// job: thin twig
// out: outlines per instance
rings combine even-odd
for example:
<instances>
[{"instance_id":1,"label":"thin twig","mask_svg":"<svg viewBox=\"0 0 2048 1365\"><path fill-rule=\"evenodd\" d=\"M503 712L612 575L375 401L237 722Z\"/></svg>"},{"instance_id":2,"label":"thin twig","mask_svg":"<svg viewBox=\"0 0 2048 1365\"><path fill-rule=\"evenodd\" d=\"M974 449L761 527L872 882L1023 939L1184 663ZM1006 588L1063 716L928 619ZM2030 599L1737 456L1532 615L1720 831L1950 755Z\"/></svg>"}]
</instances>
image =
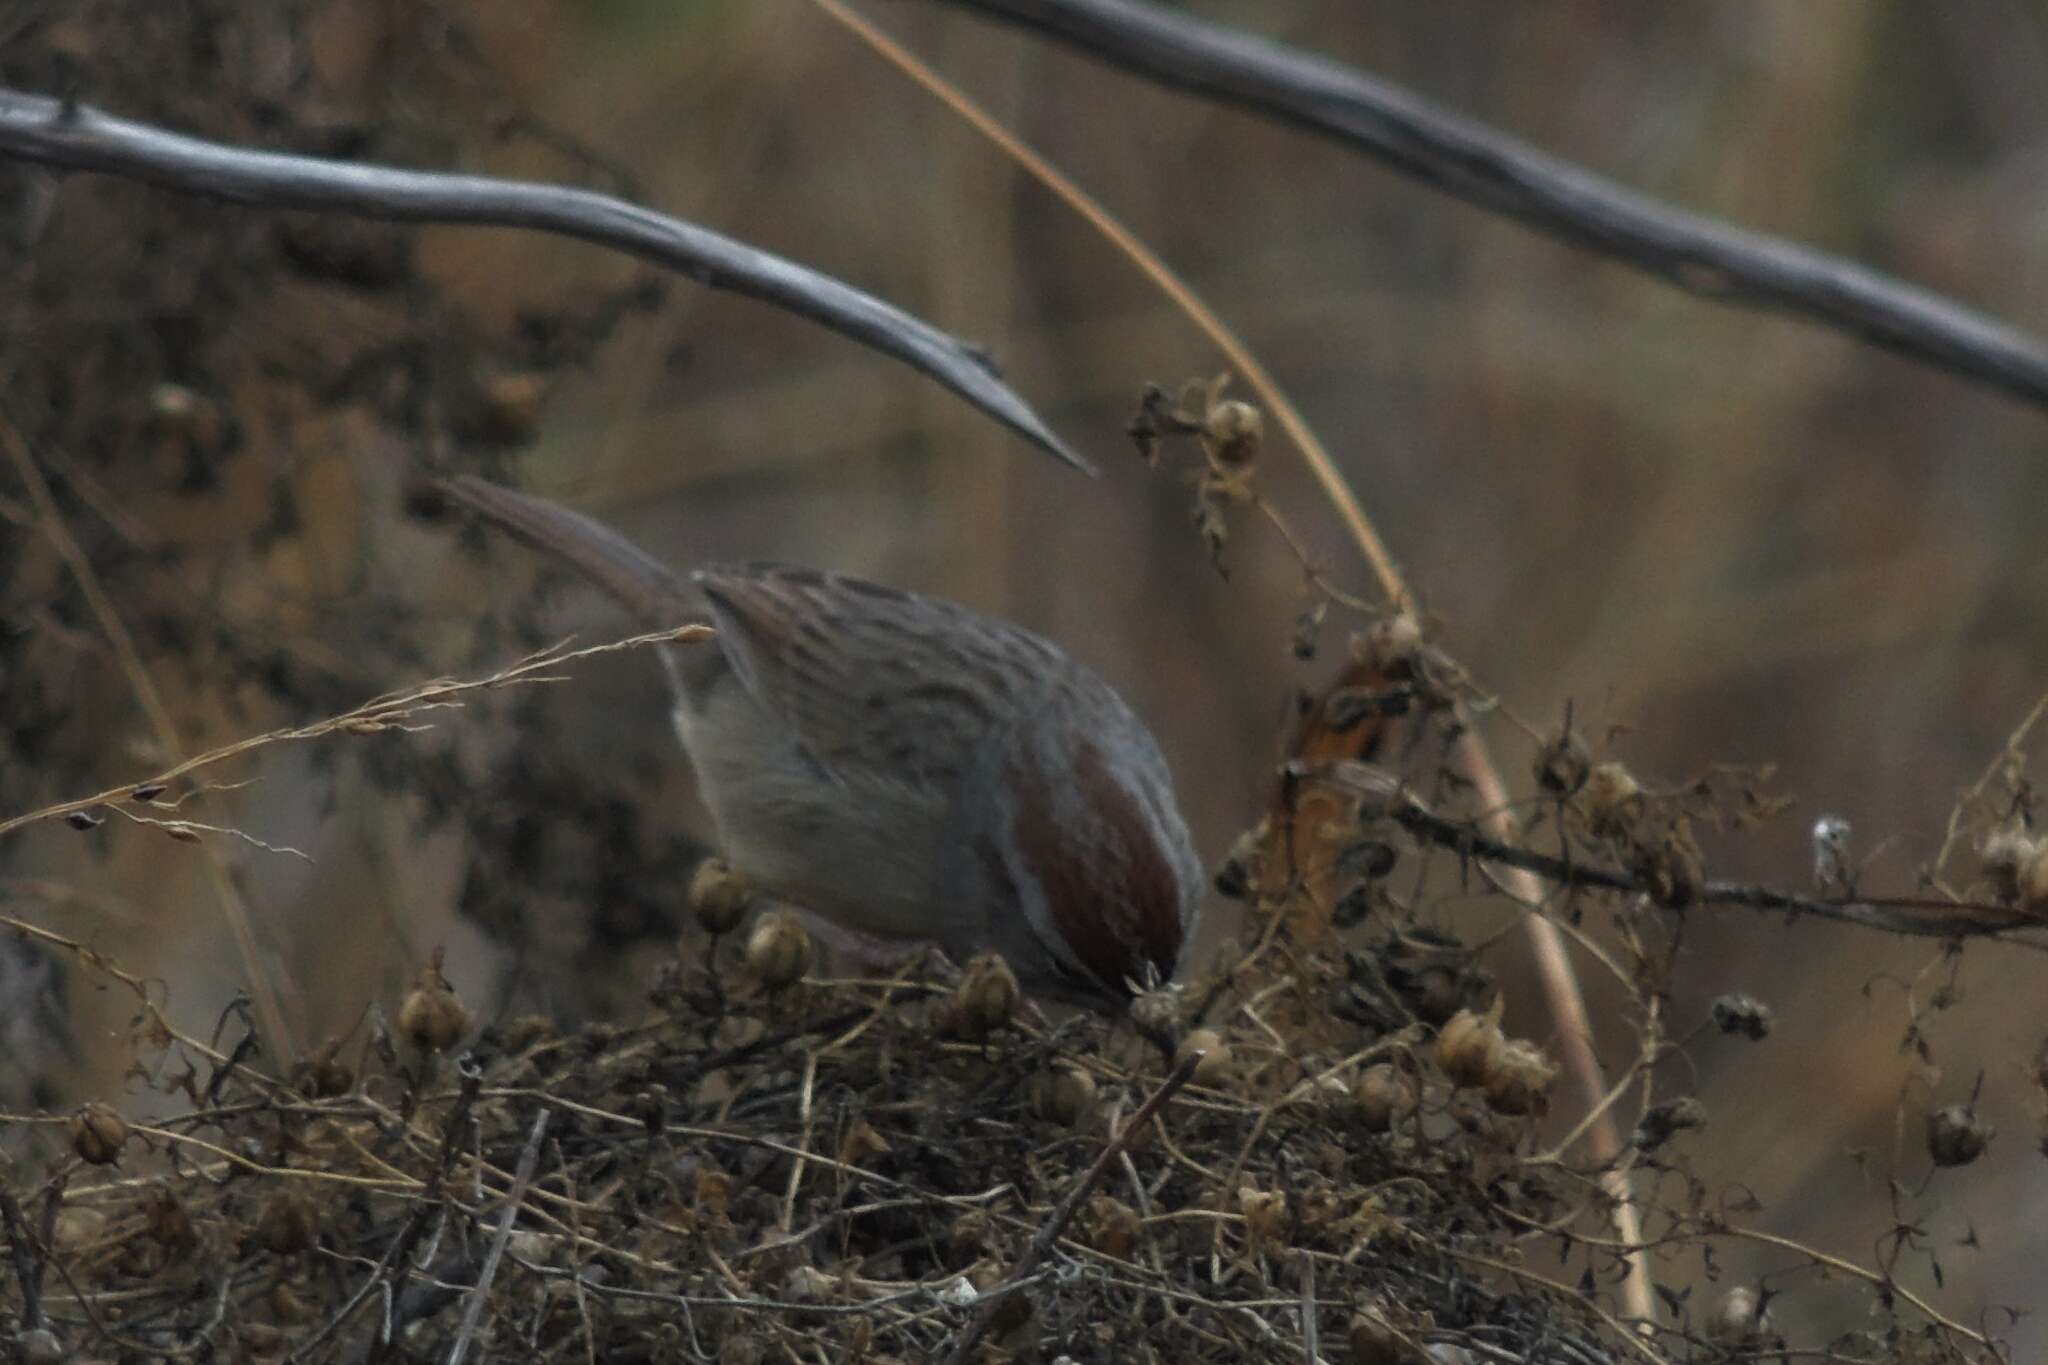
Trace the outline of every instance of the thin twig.
<instances>
[{"instance_id":1,"label":"thin twig","mask_svg":"<svg viewBox=\"0 0 2048 1365\"><path fill-rule=\"evenodd\" d=\"M489 676L464 680L438 678L408 690L375 698L353 709L309 725L283 728L236 741L181 761L153 776L0 820L0 837L26 825L132 800L137 789L167 785L181 777L274 744L305 741L338 733L368 734L424 728L414 719L422 712L460 706L468 694L511 686L562 681L561 676L550 671L580 659L661 643L689 643L711 638L711 627L692 624L572 650L565 641L535 653Z\"/></svg>"},{"instance_id":2,"label":"thin twig","mask_svg":"<svg viewBox=\"0 0 2048 1365\"><path fill-rule=\"evenodd\" d=\"M1071 1188L1040 1227L1002 1284L984 1295L982 1304L945 1359L945 1365L961 1365L993 1324L1007 1294L1030 1275L1056 1241L1088 1193L1093 1189L1135 1133L1143 1129L1175 1094L1188 1083L1207 1053L1193 1050L1177 1064L1158 1089L1138 1108L1129 1121L1116 1131L1081 1178Z\"/></svg>"}]
</instances>

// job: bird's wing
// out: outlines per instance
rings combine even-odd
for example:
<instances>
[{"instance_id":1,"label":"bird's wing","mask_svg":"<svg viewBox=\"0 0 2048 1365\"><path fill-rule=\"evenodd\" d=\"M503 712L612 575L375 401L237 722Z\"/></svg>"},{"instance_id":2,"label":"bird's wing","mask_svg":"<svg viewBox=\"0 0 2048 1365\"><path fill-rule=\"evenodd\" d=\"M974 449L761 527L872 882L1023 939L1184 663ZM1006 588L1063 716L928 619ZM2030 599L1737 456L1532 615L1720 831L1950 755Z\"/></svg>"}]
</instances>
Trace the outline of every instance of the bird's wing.
<instances>
[{"instance_id":1,"label":"bird's wing","mask_svg":"<svg viewBox=\"0 0 2048 1365\"><path fill-rule=\"evenodd\" d=\"M851 784L908 783L936 793L952 794L989 752L988 741L1028 713L1049 689L1077 670L1057 647L1026 630L959 606L836 574L785 566L708 567L695 578L710 603L724 654L747 691L785 722L811 759L838 780Z\"/></svg>"}]
</instances>

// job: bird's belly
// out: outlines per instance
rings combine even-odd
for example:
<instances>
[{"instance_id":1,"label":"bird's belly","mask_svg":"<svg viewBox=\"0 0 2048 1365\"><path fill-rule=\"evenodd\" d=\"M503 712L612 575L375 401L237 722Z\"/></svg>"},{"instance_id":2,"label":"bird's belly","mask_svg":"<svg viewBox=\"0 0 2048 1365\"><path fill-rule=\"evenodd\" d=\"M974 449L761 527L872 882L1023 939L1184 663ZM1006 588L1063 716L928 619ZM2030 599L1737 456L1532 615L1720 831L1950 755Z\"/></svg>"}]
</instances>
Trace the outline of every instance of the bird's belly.
<instances>
[{"instance_id":1,"label":"bird's belly","mask_svg":"<svg viewBox=\"0 0 2048 1365\"><path fill-rule=\"evenodd\" d=\"M701 793L717 825L723 853L765 891L868 935L947 943L960 916L936 905L935 871L944 861L934 843L945 826L942 798L893 783L836 778L801 752L786 731L736 690L709 698L718 715L678 708L676 725L697 772Z\"/></svg>"}]
</instances>

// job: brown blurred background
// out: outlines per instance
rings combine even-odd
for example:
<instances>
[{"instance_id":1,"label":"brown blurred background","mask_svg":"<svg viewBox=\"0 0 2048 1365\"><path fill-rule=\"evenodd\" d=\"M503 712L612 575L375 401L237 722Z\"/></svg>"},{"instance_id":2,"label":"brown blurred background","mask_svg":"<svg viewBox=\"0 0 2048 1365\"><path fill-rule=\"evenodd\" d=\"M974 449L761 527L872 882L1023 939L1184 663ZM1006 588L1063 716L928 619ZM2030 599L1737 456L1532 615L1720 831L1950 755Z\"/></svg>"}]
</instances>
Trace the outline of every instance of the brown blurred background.
<instances>
[{"instance_id":1,"label":"brown blurred background","mask_svg":"<svg viewBox=\"0 0 2048 1365\"><path fill-rule=\"evenodd\" d=\"M0 277L0 386L117 605L141 601L137 642L192 747L322 715L437 672L485 668L552 634L622 630L591 595L560 591L532 618L533 560L407 519L397 487L415 455L508 477L602 515L674 561L761 556L831 565L1005 613L1058 638L1116 682L1161 734L1201 848L1213 859L1259 810L1293 693L1326 677L1344 634L1334 619L1321 664L1290 657L1301 574L1277 537L1240 519L1220 578L1189 525L1186 487L1139 464L1121 432L1140 390L1221 367L1195 330L1084 224L816 9L799 2L444 7L405 17L370 3L303 6L293 26L220 2L209 41L120 5L14 9L8 83L44 91L67 71L94 104L224 137L612 187L609 164L641 200L834 273L994 349L1011 381L1105 474L1084 482L915 375L803 322L679 282L567 347L533 315L589 319L647 273L588 246L512 232L340 230L79 177ZM1331 446L1455 654L1519 716L1547 725L1567 706L1640 772L1678 781L1716 761L1777 763L1793 814L1709 851L1711 872L1805 887L1808 825L1824 811L1852 821L1868 887L1909 892L1951 809L2048 684L2048 415L1805 324L1709 304L1531 234L1299 134L1180 96L935 4L876 2L867 11L1102 200L1237 328ZM1197 11L1348 61L1672 203L1838 252L2048 333L2048 13L2010 0L1738 6L1210 3ZM572 685L447 716L435 736L273 750L204 816L307 851L313 863L222 845L306 1047L386 999L436 942L470 997L581 1014L628 1012L673 927L675 887L646 879L679 859L694 816L651 659L618 655L578 667ZM1980 943L1943 965L1938 945L1724 910L1692 916L1673 1015L1681 1032L1729 989L1772 1002L1779 1028L1760 1048L1713 1040L1660 1072L1665 1089L1696 1082L1714 1117L1693 1167L1714 1193L1754 1192L1763 1226L1863 1262L1893 1225L1884 1182L1895 1169L1946 1283L1908 1256L1900 1272L1961 1320L2040 1302L2044 1173L2028 1081L2048 998L2037 952ZM8 470L2 474L9 741L5 813L148 773L163 754ZM202 853L122 827L80 838L49 824L0 849L13 912L67 928L166 982L174 1013L203 1033L240 977ZM1985 1161L1922 1186L1924 1108L1967 1099L1978 1075L1998 1137ZM1290 451L1275 443L1260 481L1343 581L1370 581ZM118 1090L125 1005L72 981L85 1068L44 1098ZM1798 1341L1848 1324L1804 1270L1776 1311ZM1515 936L1493 952L1520 1032L1547 1033ZM1954 985L1953 1005L1923 1020L1938 1074L1905 1049L1907 986ZM165 436L166 385L197 397L231 434ZM1632 1046L1613 993L1588 978L1609 1061ZM1505 725L1492 733L1512 785L1526 791L1529 741ZM1800 1262L1728 1248L1726 1272L1751 1276ZM1508 918L1484 905L1451 926L1476 938ZM531 859L490 885L479 848ZM591 868L644 874L584 901ZM31 178L7 171L12 204L45 203ZM2020 1359L2048 1341L2034 1318L2015 1332Z\"/></svg>"}]
</instances>

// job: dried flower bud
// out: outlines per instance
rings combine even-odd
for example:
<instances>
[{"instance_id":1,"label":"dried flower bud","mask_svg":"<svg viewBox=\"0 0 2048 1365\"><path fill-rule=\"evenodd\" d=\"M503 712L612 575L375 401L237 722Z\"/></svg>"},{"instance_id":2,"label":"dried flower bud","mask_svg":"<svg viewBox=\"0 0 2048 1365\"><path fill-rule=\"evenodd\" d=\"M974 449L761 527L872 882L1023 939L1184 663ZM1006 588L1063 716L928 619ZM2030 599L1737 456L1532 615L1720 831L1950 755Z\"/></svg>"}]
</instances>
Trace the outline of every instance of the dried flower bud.
<instances>
[{"instance_id":1,"label":"dried flower bud","mask_svg":"<svg viewBox=\"0 0 2048 1365\"><path fill-rule=\"evenodd\" d=\"M69 1124L69 1139L74 1153L84 1162L95 1165L110 1165L118 1161L129 1135L128 1125L118 1112L104 1103L94 1102L83 1106L74 1113Z\"/></svg>"},{"instance_id":2,"label":"dried flower bud","mask_svg":"<svg viewBox=\"0 0 2048 1365\"><path fill-rule=\"evenodd\" d=\"M92 814L84 810L74 810L63 816L66 822L73 830L88 831L97 828L104 824L104 818Z\"/></svg>"},{"instance_id":3,"label":"dried flower bud","mask_svg":"<svg viewBox=\"0 0 2048 1365\"><path fill-rule=\"evenodd\" d=\"M972 1042L985 1039L995 1030L1010 1022L1021 998L1020 986L1012 969L998 952L982 952L969 960L950 998L947 1011L949 1031Z\"/></svg>"},{"instance_id":4,"label":"dried flower bud","mask_svg":"<svg viewBox=\"0 0 2048 1365\"><path fill-rule=\"evenodd\" d=\"M1481 1087L1498 1066L1506 1041L1498 1022L1504 1007L1504 997L1496 997L1494 1004L1485 1016L1468 1009L1459 1011L1442 1027L1436 1046L1438 1063L1455 1085Z\"/></svg>"},{"instance_id":5,"label":"dried flower bud","mask_svg":"<svg viewBox=\"0 0 2048 1365\"><path fill-rule=\"evenodd\" d=\"M811 937L798 916L793 911L779 910L763 916L756 922L746 944L745 959L750 972L769 990L780 990L800 980L810 966L812 955Z\"/></svg>"},{"instance_id":6,"label":"dried flower bud","mask_svg":"<svg viewBox=\"0 0 2048 1365\"><path fill-rule=\"evenodd\" d=\"M1413 1085L1394 1065L1381 1063L1366 1068L1360 1079L1357 1095L1360 1120L1368 1132L1387 1132L1416 1109L1418 1100Z\"/></svg>"},{"instance_id":7,"label":"dried flower bud","mask_svg":"<svg viewBox=\"0 0 2048 1365\"><path fill-rule=\"evenodd\" d=\"M721 858L711 857L701 861L692 877L687 896L689 908L700 925L711 935L722 935L735 928L750 907L754 897L754 889L750 880Z\"/></svg>"},{"instance_id":8,"label":"dried flower bud","mask_svg":"<svg viewBox=\"0 0 2048 1365\"><path fill-rule=\"evenodd\" d=\"M1098 1092L1097 1084L1090 1074L1078 1068L1062 1066L1035 1076L1031 1088L1032 1108L1042 1118L1053 1123L1069 1127L1081 1125L1093 1108Z\"/></svg>"},{"instance_id":9,"label":"dried flower bud","mask_svg":"<svg viewBox=\"0 0 2048 1365\"><path fill-rule=\"evenodd\" d=\"M1714 1303L1704 1327L1706 1336L1715 1343L1729 1349L1752 1347L1760 1342L1768 1323L1768 1318L1755 1292L1746 1286L1733 1286Z\"/></svg>"},{"instance_id":10,"label":"dried flower bud","mask_svg":"<svg viewBox=\"0 0 2048 1365\"><path fill-rule=\"evenodd\" d=\"M1212 1087L1219 1085L1229 1074L1232 1059L1230 1047L1218 1030L1211 1028L1202 1028L1190 1032L1180 1044L1173 1061L1177 1067L1190 1056L1197 1053L1203 1054L1191 1077L1192 1083Z\"/></svg>"},{"instance_id":11,"label":"dried flower bud","mask_svg":"<svg viewBox=\"0 0 2048 1365\"><path fill-rule=\"evenodd\" d=\"M413 986L401 1003L397 1019L400 1032L423 1052L438 1054L451 1048L470 1029L470 1016L443 973L445 950L436 946L429 961L416 975Z\"/></svg>"},{"instance_id":12,"label":"dried flower bud","mask_svg":"<svg viewBox=\"0 0 2048 1365\"><path fill-rule=\"evenodd\" d=\"M1557 1076L1556 1068L1535 1044L1526 1040L1513 1040L1505 1043L1484 1083L1488 1103L1498 1113L1514 1116L1541 1114L1547 1109L1548 1093Z\"/></svg>"},{"instance_id":13,"label":"dried flower bud","mask_svg":"<svg viewBox=\"0 0 2048 1365\"><path fill-rule=\"evenodd\" d=\"M1256 461L1263 443L1263 415L1256 406L1240 400L1223 400L1210 405L1204 415L1199 440L1206 454L1219 465L1227 469L1238 470L1247 468Z\"/></svg>"},{"instance_id":14,"label":"dried flower bud","mask_svg":"<svg viewBox=\"0 0 2048 1365\"><path fill-rule=\"evenodd\" d=\"M1112 1197L1098 1193L1087 1201L1078 1218L1078 1230L1082 1244L1105 1255L1126 1261L1142 1233L1142 1223L1136 1211Z\"/></svg>"},{"instance_id":15,"label":"dried flower bud","mask_svg":"<svg viewBox=\"0 0 2048 1365\"><path fill-rule=\"evenodd\" d=\"M1536 782L1543 791L1555 797L1571 797L1587 784L1592 768L1590 753L1576 729L1564 728L1544 742L1537 752L1533 769Z\"/></svg>"},{"instance_id":16,"label":"dried flower bud","mask_svg":"<svg viewBox=\"0 0 2048 1365\"><path fill-rule=\"evenodd\" d=\"M1642 791L1639 783L1621 762L1611 760L1594 765L1579 796L1590 827L1597 835L1612 836L1624 832L1640 810Z\"/></svg>"},{"instance_id":17,"label":"dried flower bud","mask_svg":"<svg viewBox=\"0 0 2048 1365\"><path fill-rule=\"evenodd\" d=\"M1711 1007L1713 1022L1720 1032L1730 1035L1740 1034L1759 1042L1768 1036L1772 1026L1773 1014L1769 1006L1752 996L1740 993L1731 993L1716 998Z\"/></svg>"},{"instance_id":18,"label":"dried flower bud","mask_svg":"<svg viewBox=\"0 0 2048 1365\"><path fill-rule=\"evenodd\" d=\"M1982 1155L1995 1132L1990 1124L1978 1118L1970 1107L1952 1104L1928 1114L1926 1126L1927 1150L1936 1167L1948 1168L1970 1164Z\"/></svg>"}]
</instances>

